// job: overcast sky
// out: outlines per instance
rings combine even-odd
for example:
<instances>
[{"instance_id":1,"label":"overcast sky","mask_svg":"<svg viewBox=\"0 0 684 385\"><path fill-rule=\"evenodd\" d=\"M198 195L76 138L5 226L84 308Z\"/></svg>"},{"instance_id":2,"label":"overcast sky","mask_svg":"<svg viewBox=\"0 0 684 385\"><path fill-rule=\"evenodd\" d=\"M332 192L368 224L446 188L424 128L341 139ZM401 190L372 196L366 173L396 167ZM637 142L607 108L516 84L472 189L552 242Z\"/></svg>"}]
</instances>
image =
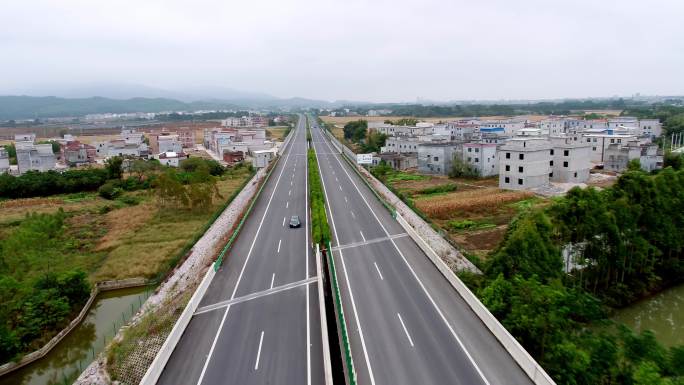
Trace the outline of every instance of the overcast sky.
<instances>
[{"instance_id":1,"label":"overcast sky","mask_svg":"<svg viewBox=\"0 0 684 385\"><path fill-rule=\"evenodd\" d=\"M684 94L684 0L425 0L415 1L303 0L1 0L0 5L0 94L42 89L48 85L73 86L121 82L182 91L184 87L219 86L286 97L297 96L330 100L414 101L418 98L442 100L580 97L642 94L661 95Z\"/></svg>"}]
</instances>

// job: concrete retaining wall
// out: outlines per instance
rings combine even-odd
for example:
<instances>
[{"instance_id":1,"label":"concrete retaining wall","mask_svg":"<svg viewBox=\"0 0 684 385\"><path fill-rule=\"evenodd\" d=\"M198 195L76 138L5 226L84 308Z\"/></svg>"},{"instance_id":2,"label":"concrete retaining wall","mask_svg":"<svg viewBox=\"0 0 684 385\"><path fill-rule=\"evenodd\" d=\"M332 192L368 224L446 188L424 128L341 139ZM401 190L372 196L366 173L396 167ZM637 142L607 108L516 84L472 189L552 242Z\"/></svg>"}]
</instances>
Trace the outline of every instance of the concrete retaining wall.
<instances>
[{"instance_id":1,"label":"concrete retaining wall","mask_svg":"<svg viewBox=\"0 0 684 385\"><path fill-rule=\"evenodd\" d=\"M146 285L148 281L143 278L130 278L130 279L111 281L104 281L96 283L86 303L76 318L71 321L68 326L63 329L41 348L26 355L16 362L10 362L0 366L0 376L21 368L43 357L47 354L67 335L77 326L78 326L88 313L92 304L100 292L105 291Z\"/></svg>"},{"instance_id":2,"label":"concrete retaining wall","mask_svg":"<svg viewBox=\"0 0 684 385\"><path fill-rule=\"evenodd\" d=\"M154 385L160 376L174 349L182 336L193 315L216 273L214 268L209 267L202 281L186 306L184 310L172 329L148 370L140 383L142 385Z\"/></svg>"}]
</instances>

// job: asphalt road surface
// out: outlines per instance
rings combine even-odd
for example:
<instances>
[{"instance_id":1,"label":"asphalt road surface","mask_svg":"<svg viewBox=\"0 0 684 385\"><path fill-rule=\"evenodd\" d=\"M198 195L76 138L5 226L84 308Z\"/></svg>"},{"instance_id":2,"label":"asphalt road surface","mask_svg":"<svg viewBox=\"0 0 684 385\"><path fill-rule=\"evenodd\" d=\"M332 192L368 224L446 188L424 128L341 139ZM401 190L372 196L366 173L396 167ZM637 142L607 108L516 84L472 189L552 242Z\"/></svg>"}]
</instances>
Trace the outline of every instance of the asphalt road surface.
<instances>
[{"instance_id":1,"label":"asphalt road surface","mask_svg":"<svg viewBox=\"0 0 684 385\"><path fill-rule=\"evenodd\" d=\"M157 383L166 385L263 384L324 384L324 377L315 256L310 247L307 197L306 128L303 116L297 125L293 138L272 173L221 269L216 275ZM302 223L302 228L289 229L289 220L292 215L298 215Z\"/></svg>"},{"instance_id":2,"label":"asphalt road surface","mask_svg":"<svg viewBox=\"0 0 684 385\"><path fill-rule=\"evenodd\" d=\"M338 273L343 304L358 383L365 385L405 385L450 384L470 385L489 384L494 385L531 384L530 380L458 294L372 193L336 150L318 127L314 123L312 133L329 209L329 216L333 233L333 251Z\"/></svg>"}]
</instances>

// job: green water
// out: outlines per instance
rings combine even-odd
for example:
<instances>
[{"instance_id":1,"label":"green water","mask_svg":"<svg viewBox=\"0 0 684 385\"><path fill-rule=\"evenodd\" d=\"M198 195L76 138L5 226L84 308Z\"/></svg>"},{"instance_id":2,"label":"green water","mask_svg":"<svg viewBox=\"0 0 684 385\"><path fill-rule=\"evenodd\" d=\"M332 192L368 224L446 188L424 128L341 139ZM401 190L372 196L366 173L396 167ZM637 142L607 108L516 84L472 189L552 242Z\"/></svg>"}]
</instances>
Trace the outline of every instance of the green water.
<instances>
[{"instance_id":1,"label":"green water","mask_svg":"<svg viewBox=\"0 0 684 385\"><path fill-rule=\"evenodd\" d=\"M93 361L93 357L100 353L105 345L121 326L123 322L129 320L132 313L136 312L148 296L147 287L139 287L104 292L97 296L84 320L44 357L24 367L0 377L0 385L42 385L71 384L86 367Z\"/></svg>"},{"instance_id":2,"label":"green water","mask_svg":"<svg viewBox=\"0 0 684 385\"><path fill-rule=\"evenodd\" d=\"M684 345L684 284L668 289L654 296L638 302L626 308L619 310L611 319L625 324L637 331L641 331L647 329L653 330L657 339L666 346Z\"/></svg>"}]
</instances>

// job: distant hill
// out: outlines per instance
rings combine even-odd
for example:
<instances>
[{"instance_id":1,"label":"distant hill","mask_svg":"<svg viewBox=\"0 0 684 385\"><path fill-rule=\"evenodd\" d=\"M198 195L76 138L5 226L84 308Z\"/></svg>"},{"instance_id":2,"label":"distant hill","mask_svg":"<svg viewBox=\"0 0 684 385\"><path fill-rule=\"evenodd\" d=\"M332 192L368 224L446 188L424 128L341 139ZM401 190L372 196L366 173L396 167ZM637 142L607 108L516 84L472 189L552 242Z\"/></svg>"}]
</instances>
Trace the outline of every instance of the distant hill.
<instances>
[{"instance_id":1,"label":"distant hill","mask_svg":"<svg viewBox=\"0 0 684 385\"><path fill-rule=\"evenodd\" d=\"M152 112L189 109L190 105L173 99L155 98L138 98L119 100L98 97L71 99L53 97L9 96L0 96L0 120L15 119L39 118L73 116L80 116L97 113Z\"/></svg>"},{"instance_id":2,"label":"distant hill","mask_svg":"<svg viewBox=\"0 0 684 385\"><path fill-rule=\"evenodd\" d=\"M144 97L139 97L127 99L116 99L103 97L69 98L50 96L43 97L33 96L0 96L0 120L45 118L54 117L75 117L100 113L153 112L176 111L187 111L223 109L272 108L330 107L338 104L325 101L297 98L281 99L253 94L230 100L215 99L187 102L169 98L156 97L152 98Z\"/></svg>"}]
</instances>

